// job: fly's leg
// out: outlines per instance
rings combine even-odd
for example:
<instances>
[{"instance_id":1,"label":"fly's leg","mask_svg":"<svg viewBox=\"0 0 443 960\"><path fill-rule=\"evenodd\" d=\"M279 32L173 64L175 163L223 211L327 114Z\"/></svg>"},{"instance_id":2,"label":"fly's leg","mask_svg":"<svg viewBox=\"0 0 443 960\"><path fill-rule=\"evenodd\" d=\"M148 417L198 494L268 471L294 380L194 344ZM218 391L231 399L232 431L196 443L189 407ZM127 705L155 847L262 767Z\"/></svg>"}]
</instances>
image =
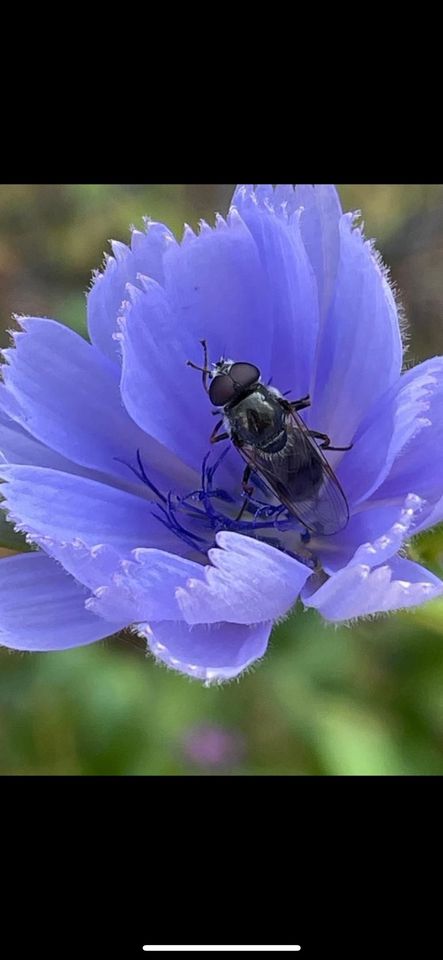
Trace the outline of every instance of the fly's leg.
<instances>
[{"instance_id":1,"label":"fly's leg","mask_svg":"<svg viewBox=\"0 0 443 960\"><path fill-rule=\"evenodd\" d=\"M252 469L248 464L245 468L242 479L242 483L243 491L246 496L241 508L238 514L235 518L236 522L240 520L248 504L248 497L252 496L253 490L253 486L249 485L248 481L252 471Z\"/></svg>"},{"instance_id":2,"label":"fly's leg","mask_svg":"<svg viewBox=\"0 0 443 960\"><path fill-rule=\"evenodd\" d=\"M204 356L204 366L200 367L193 362L189 360L187 361L187 365L203 373L202 380L203 386L207 395L209 391L207 380L208 376L211 374L211 370L208 367L208 358L207 341L204 339L200 341L203 348Z\"/></svg>"},{"instance_id":3,"label":"fly's leg","mask_svg":"<svg viewBox=\"0 0 443 960\"><path fill-rule=\"evenodd\" d=\"M252 495L254 488L252 485L248 484L248 482L252 472L252 469L248 464L245 468L242 479L242 483L243 491L250 497Z\"/></svg>"},{"instance_id":4,"label":"fly's leg","mask_svg":"<svg viewBox=\"0 0 443 960\"><path fill-rule=\"evenodd\" d=\"M311 403L309 394L308 395L296 401L289 401L283 398L278 398L278 401L283 408L287 411L299 411L309 407Z\"/></svg>"},{"instance_id":5,"label":"fly's leg","mask_svg":"<svg viewBox=\"0 0 443 960\"><path fill-rule=\"evenodd\" d=\"M331 446L331 442L329 437L325 434L321 433L317 431L310 430L309 435L315 439L318 439L323 441L320 445L321 449L325 450L336 451L347 451L354 447L352 443L348 445L343 447L339 447Z\"/></svg>"},{"instance_id":6,"label":"fly's leg","mask_svg":"<svg viewBox=\"0 0 443 960\"><path fill-rule=\"evenodd\" d=\"M220 419L216 425L209 439L211 444L214 444L218 442L223 440L230 439L229 433L225 432L218 434L218 430L219 430L223 423L223 419Z\"/></svg>"},{"instance_id":7,"label":"fly's leg","mask_svg":"<svg viewBox=\"0 0 443 960\"><path fill-rule=\"evenodd\" d=\"M231 439L229 432L224 432L218 435L218 431L223 423L223 418L218 421L213 430L211 434L209 439L211 444L215 444L216 443L227 439ZM213 411L214 414L216 411Z\"/></svg>"},{"instance_id":8,"label":"fly's leg","mask_svg":"<svg viewBox=\"0 0 443 960\"><path fill-rule=\"evenodd\" d=\"M310 396L308 395L296 401L290 401L290 405L293 410L299 411L308 407L311 405Z\"/></svg>"},{"instance_id":9,"label":"fly's leg","mask_svg":"<svg viewBox=\"0 0 443 960\"><path fill-rule=\"evenodd\" d=\"M223 419L220 419L214 428L209 439L211 443L217 442L217 440L221 438L216 436L219 430L223 423Z\"/></svg>"}]
</instances>

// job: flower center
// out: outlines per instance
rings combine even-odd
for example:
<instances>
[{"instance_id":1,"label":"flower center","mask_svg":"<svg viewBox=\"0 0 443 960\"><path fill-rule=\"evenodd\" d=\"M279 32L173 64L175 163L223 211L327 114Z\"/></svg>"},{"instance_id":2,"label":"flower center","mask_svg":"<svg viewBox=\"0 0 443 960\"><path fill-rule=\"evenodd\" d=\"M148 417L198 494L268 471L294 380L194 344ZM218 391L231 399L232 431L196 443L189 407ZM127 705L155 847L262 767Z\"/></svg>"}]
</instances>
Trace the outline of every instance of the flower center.
<instances>
[{"instance_id":1,"label":"flower center","mask_svg":"<svg viewBox=\"0 0 443 960\"><path fill-rule=\"evenodd\" d=\"M171 531L183 543L193 551L207 559L207 551L216 545L216 534L224 529L262 540L313 568L317 567L317 561L308 545L311 540L310 533L280 504L273 504L250 493L244 493L242 498L235 498L227 491L215 483L216 473L230 449L228 445L219 456L211 463L212 450L204 457L201 469L201 486L182 497L171 491L164 493L157 489L149 479L138 449L137 454L138 469L129 467L156 496L157 501L153 507L153 516ZM264 498L267 492L258 476L251 474L253 486L263 491ZM237 516L243 503L242 517Z\"/></svg>"}]
</instances>

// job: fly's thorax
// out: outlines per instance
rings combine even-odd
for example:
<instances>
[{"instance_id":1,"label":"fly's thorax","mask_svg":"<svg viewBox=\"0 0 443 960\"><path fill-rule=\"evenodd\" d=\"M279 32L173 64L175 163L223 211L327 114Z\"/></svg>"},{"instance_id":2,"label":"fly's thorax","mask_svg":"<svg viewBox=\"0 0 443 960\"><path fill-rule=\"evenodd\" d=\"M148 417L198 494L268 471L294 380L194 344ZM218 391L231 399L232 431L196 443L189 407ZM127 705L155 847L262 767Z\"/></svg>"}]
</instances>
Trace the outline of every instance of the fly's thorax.
<instances>
[{"instance_id":1,"label":"fly's thorax","mask_svg":"<svg viewBox=\"0 0 443 960\"><path fill-rule=\"evenodd\" d=\"M233 442L240 446L245 444L249 444L272 453L277 453L285 446L287 439L285 424L285 413L276 396L271 393L264 385L260 384L235 402L225 407L225 415L229 422L231 435Z\"/></svg>"}]
</instances>

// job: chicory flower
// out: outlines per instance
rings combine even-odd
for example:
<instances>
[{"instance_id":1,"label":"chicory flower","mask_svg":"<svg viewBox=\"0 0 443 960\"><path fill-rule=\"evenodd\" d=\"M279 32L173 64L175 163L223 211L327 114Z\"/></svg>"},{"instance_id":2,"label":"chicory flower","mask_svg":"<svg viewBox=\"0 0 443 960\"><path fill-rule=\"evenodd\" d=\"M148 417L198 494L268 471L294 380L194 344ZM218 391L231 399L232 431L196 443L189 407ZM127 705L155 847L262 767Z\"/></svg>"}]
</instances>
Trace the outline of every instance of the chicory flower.
<instances>
[{"instance_id":1,"label":"chicory flower","mask_svg":"<svg viewBox=\"0 0 443 960\"><path fill-rule=\"evenodd\" d=\"M153 655L170 667L210 683L233 678L264 654L273 624L286 616L298 598L332 622L418 605L442 592L442 581L406 556L405 546L409 537L443 519L443 359L438 357L404 371L398 308L385 270L353 214L343 213L333 186L238 187L226 220L218 216L214 228L202 223L197 236L188 226L180 243L164 225L147 221L143 231L133 230L130 247L116 242L103 272L96 274L87 300L90 343L54 320L25 317L5 356L0 397L0 475L5 515L34 547L32 552L0 560L0 643L13 649L38 651L85 645L129 626L144 638ZM311 405L302 415L308 427L329 435L334 446L353 445L347 452L326 454L349 502L350 518L344 529L330 537L310 534L258 486L241 517L243 460L229 441L211 447L212 413L199 376L186 362L201 363L200 340L206 339L212 362L225 357L257 364L263 379L294 399L310 395Z\"/></svg>"}]
</instances>

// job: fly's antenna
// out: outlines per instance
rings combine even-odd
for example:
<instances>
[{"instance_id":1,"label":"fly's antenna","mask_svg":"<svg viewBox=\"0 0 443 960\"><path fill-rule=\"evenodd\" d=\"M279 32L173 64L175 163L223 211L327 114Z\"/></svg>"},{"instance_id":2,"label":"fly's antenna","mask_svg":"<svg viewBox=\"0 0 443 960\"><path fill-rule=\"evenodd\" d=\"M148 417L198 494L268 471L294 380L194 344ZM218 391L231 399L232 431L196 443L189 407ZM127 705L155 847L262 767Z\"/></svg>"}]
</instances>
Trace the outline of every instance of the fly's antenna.
<instances>
[{"instance_id":1,"label":"fly's antenna","mask_svg":"<svg viewBox=\"0 0 443 960\"><path fill-rule=\"evenodd\" d=\"M209 375L212 377L212 372L208 366L208 355L207 342L205 338L199 341L203 348L204 356L204 366L200 367L193 362L189 360L187 361L187 365L194 369L195 369L203 373L202 380L203 386L207 394L209 393L209 389L207 381Z\"/></svg>"}]
</instances>

